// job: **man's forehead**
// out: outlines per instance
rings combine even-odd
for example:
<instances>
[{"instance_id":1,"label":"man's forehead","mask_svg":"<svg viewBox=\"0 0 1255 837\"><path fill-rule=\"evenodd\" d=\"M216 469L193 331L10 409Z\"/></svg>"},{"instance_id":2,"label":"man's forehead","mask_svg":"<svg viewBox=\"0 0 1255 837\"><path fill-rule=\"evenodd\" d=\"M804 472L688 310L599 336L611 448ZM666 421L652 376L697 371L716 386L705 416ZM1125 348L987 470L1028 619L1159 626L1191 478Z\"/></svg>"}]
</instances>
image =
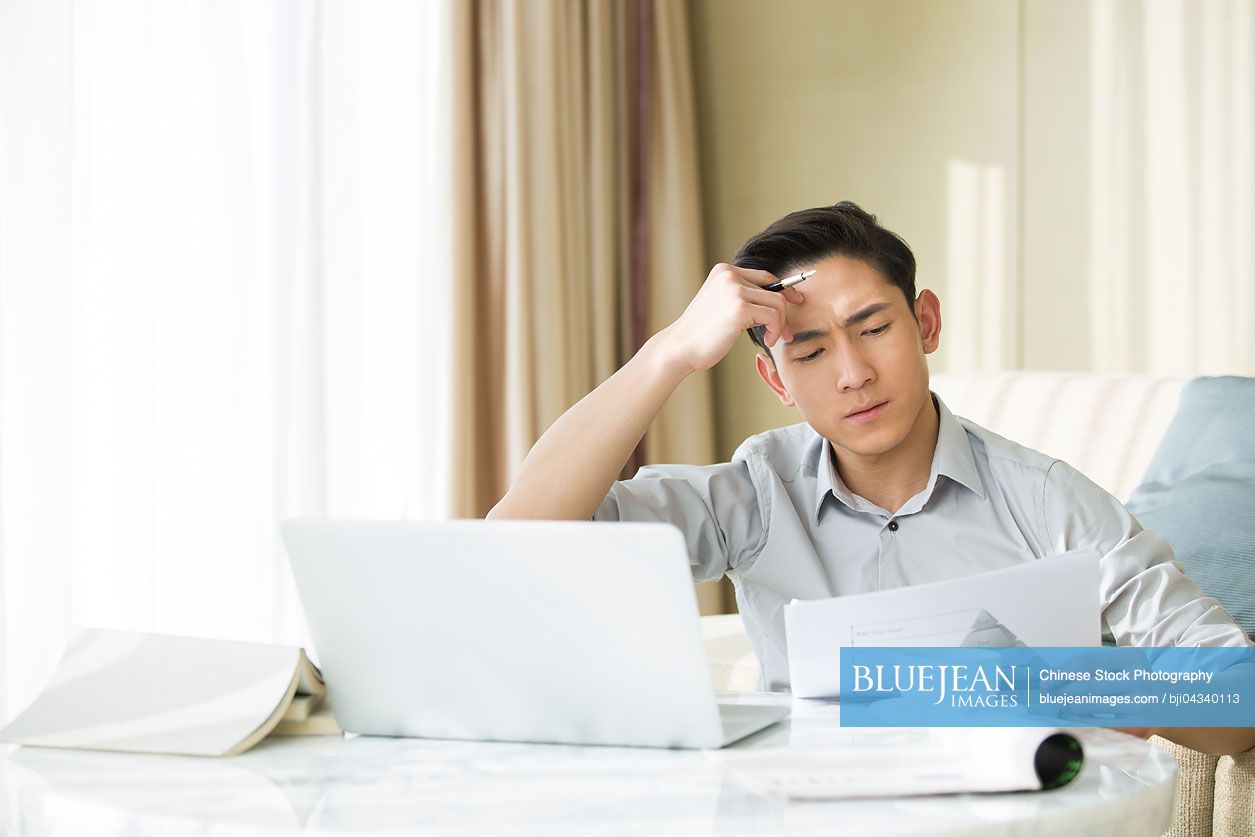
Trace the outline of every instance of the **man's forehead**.
<instances>
[{"instance_id":1,"label":"man's forehead","mask_svg":"<svg viewBox=\"0 0 1255 837\"><path fill-rule=\"evenodd\" d=\"M789 271L789 274L808 271L815 271L806 281L797 286L808 300L822 301L850 312L869 302L890 298L897 287L894 282L877 268L863 261L843 256L837 256Z\"/></svg>"}]
</instances>

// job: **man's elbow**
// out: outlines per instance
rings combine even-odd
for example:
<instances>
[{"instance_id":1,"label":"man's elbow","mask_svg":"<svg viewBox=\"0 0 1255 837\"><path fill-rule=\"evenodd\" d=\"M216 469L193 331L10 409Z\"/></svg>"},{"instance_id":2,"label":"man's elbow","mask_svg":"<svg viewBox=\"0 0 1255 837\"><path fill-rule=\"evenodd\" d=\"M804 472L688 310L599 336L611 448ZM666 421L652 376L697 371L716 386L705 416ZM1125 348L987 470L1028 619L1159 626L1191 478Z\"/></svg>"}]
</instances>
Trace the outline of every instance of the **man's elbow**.
<instances>
[{"instance_id":1,"label":"man's elbow","mask_svg":"<svg viewBox=\"0 0 1255 837\"><path fill-rule=\"evenodd\" d=\"M595 507L585 515L580 510L552 507L544 507L519 501L507 494L485 514L485 520L533 520L564 521L568 520L583 521L592 520L597 512Z\"/></svg>"},{"instance_id":2,"label":"man's elbow","mask_svg":"<svg viewBox=\"0 0 1255 837\"><path fill-rule=\"evenodd\" d=\"M1255 747L1255 728L1247 727L1189 727L1157 729L1156 733L1165 739L1197 751L1216 756L1238 756Z\"/></svg>"},{"instance_id":3,"label":"man's elbow","mask_svg":"<svg viewBox=\"0 0 1255 837\"><path fill-rule=\"evenodd\" d=\"M484 520L521 520L546 519L546 517L536 514L534 509L518 502L508 494L493 506L485 516Z\"/></svg>"},{"instance_id":4,"label":"man's elbow","mask_svg":"<svg viewBox=\"0 0 1255 837\"><path fill-rule=\"evenodd\" d=\"M497 520L512 519L507 501L509 500L508 495L497 502L488 512L485 516L484 520Z\"/></svg>"},{"instance_id":5,"label":"man's elbow","mask_svg":"<svg viewBox=\"0 0 1255 837\"><path fill-rule=\"evenodd\" d=\"M1218 755L1225 755L1236 757L1255 748L1255 728L1226 728L1217 749L1224 750Z\"/></svg>"}]
</instances>

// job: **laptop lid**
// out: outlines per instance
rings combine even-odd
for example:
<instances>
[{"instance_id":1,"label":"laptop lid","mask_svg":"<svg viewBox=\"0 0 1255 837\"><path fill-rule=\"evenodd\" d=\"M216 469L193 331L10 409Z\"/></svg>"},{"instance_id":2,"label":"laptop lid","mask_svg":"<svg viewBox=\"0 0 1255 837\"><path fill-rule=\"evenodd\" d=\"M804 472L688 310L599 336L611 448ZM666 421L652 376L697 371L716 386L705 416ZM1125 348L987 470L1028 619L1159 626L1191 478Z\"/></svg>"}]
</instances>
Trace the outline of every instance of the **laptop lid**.
<instances>
[{"instance_id":1,"label":"laptop lid","mask_svg":"<svg viewBox=\"0 0 1255 837\"><path fill-rule=\"evenodd\" d=\"M346 730L371 735L669 747L718 747L723 737L700 631L684 539L670 524L554 521L462 521L434 522L290 520L281 529L337 719Z\"/></svg>"}]
</instances>

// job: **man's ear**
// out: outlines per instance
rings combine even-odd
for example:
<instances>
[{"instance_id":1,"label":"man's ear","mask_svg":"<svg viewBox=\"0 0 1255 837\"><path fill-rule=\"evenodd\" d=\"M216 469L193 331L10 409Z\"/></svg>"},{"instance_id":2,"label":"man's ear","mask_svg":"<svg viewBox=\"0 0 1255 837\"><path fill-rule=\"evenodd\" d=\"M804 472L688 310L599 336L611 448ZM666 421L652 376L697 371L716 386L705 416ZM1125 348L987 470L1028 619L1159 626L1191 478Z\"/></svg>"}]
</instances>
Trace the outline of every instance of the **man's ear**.
<instances>
[{"instance_id":1,"label":"man's ear","mask_svg":"<svg viewBox=\"0 0 1255 837\"><path fill-rule=\"evenodd\" d=\"M939 300L935 293L930 290L923 290L919 294L915 303L915 311L924 353L929 354L935 352L939 346L939 337L942 325Z\"/></svg>"},{"instance_id":2,"label":"man's ear","mask_svg":"<svg viewBox=\"0 0 1255 837\"><path fill-rule=\"evenodd\" d=\"M786 406L795 406L794 402L786 389L772 360L760 351L755 354L756 369L759 375L778 397L782 404Z\"/></svg>"}]
</instances>

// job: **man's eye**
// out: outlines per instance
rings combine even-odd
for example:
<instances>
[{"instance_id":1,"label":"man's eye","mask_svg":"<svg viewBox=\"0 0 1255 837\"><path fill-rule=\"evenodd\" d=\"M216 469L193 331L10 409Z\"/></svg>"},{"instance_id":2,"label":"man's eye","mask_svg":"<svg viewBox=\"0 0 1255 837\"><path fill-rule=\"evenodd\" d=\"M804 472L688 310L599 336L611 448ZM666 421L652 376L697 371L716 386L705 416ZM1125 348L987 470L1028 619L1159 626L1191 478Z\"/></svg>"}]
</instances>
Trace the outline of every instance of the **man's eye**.
<instances>
[{"instance_id":1,"label":"man's eye","mask_svg":"<svg viewBox=\"0 0 1255 837\"><path fill-rule=\"evenodd\" d=\"M878 335L886 331L889 327L891 323L887 323L883 325L874 329L871 329L863 333L869 335Z\"/></svg>"},{"instance_id":2,"label":"man's eye","mask_svg":"<svg viewBox=\"0 0 1255 837\"><path fill-rule=\"evenodd\" d=\"M820 348L807 355L796 358L797 362L805 362L813 360L819 356L824 350Z\"/></svg>"}]
</instances>

